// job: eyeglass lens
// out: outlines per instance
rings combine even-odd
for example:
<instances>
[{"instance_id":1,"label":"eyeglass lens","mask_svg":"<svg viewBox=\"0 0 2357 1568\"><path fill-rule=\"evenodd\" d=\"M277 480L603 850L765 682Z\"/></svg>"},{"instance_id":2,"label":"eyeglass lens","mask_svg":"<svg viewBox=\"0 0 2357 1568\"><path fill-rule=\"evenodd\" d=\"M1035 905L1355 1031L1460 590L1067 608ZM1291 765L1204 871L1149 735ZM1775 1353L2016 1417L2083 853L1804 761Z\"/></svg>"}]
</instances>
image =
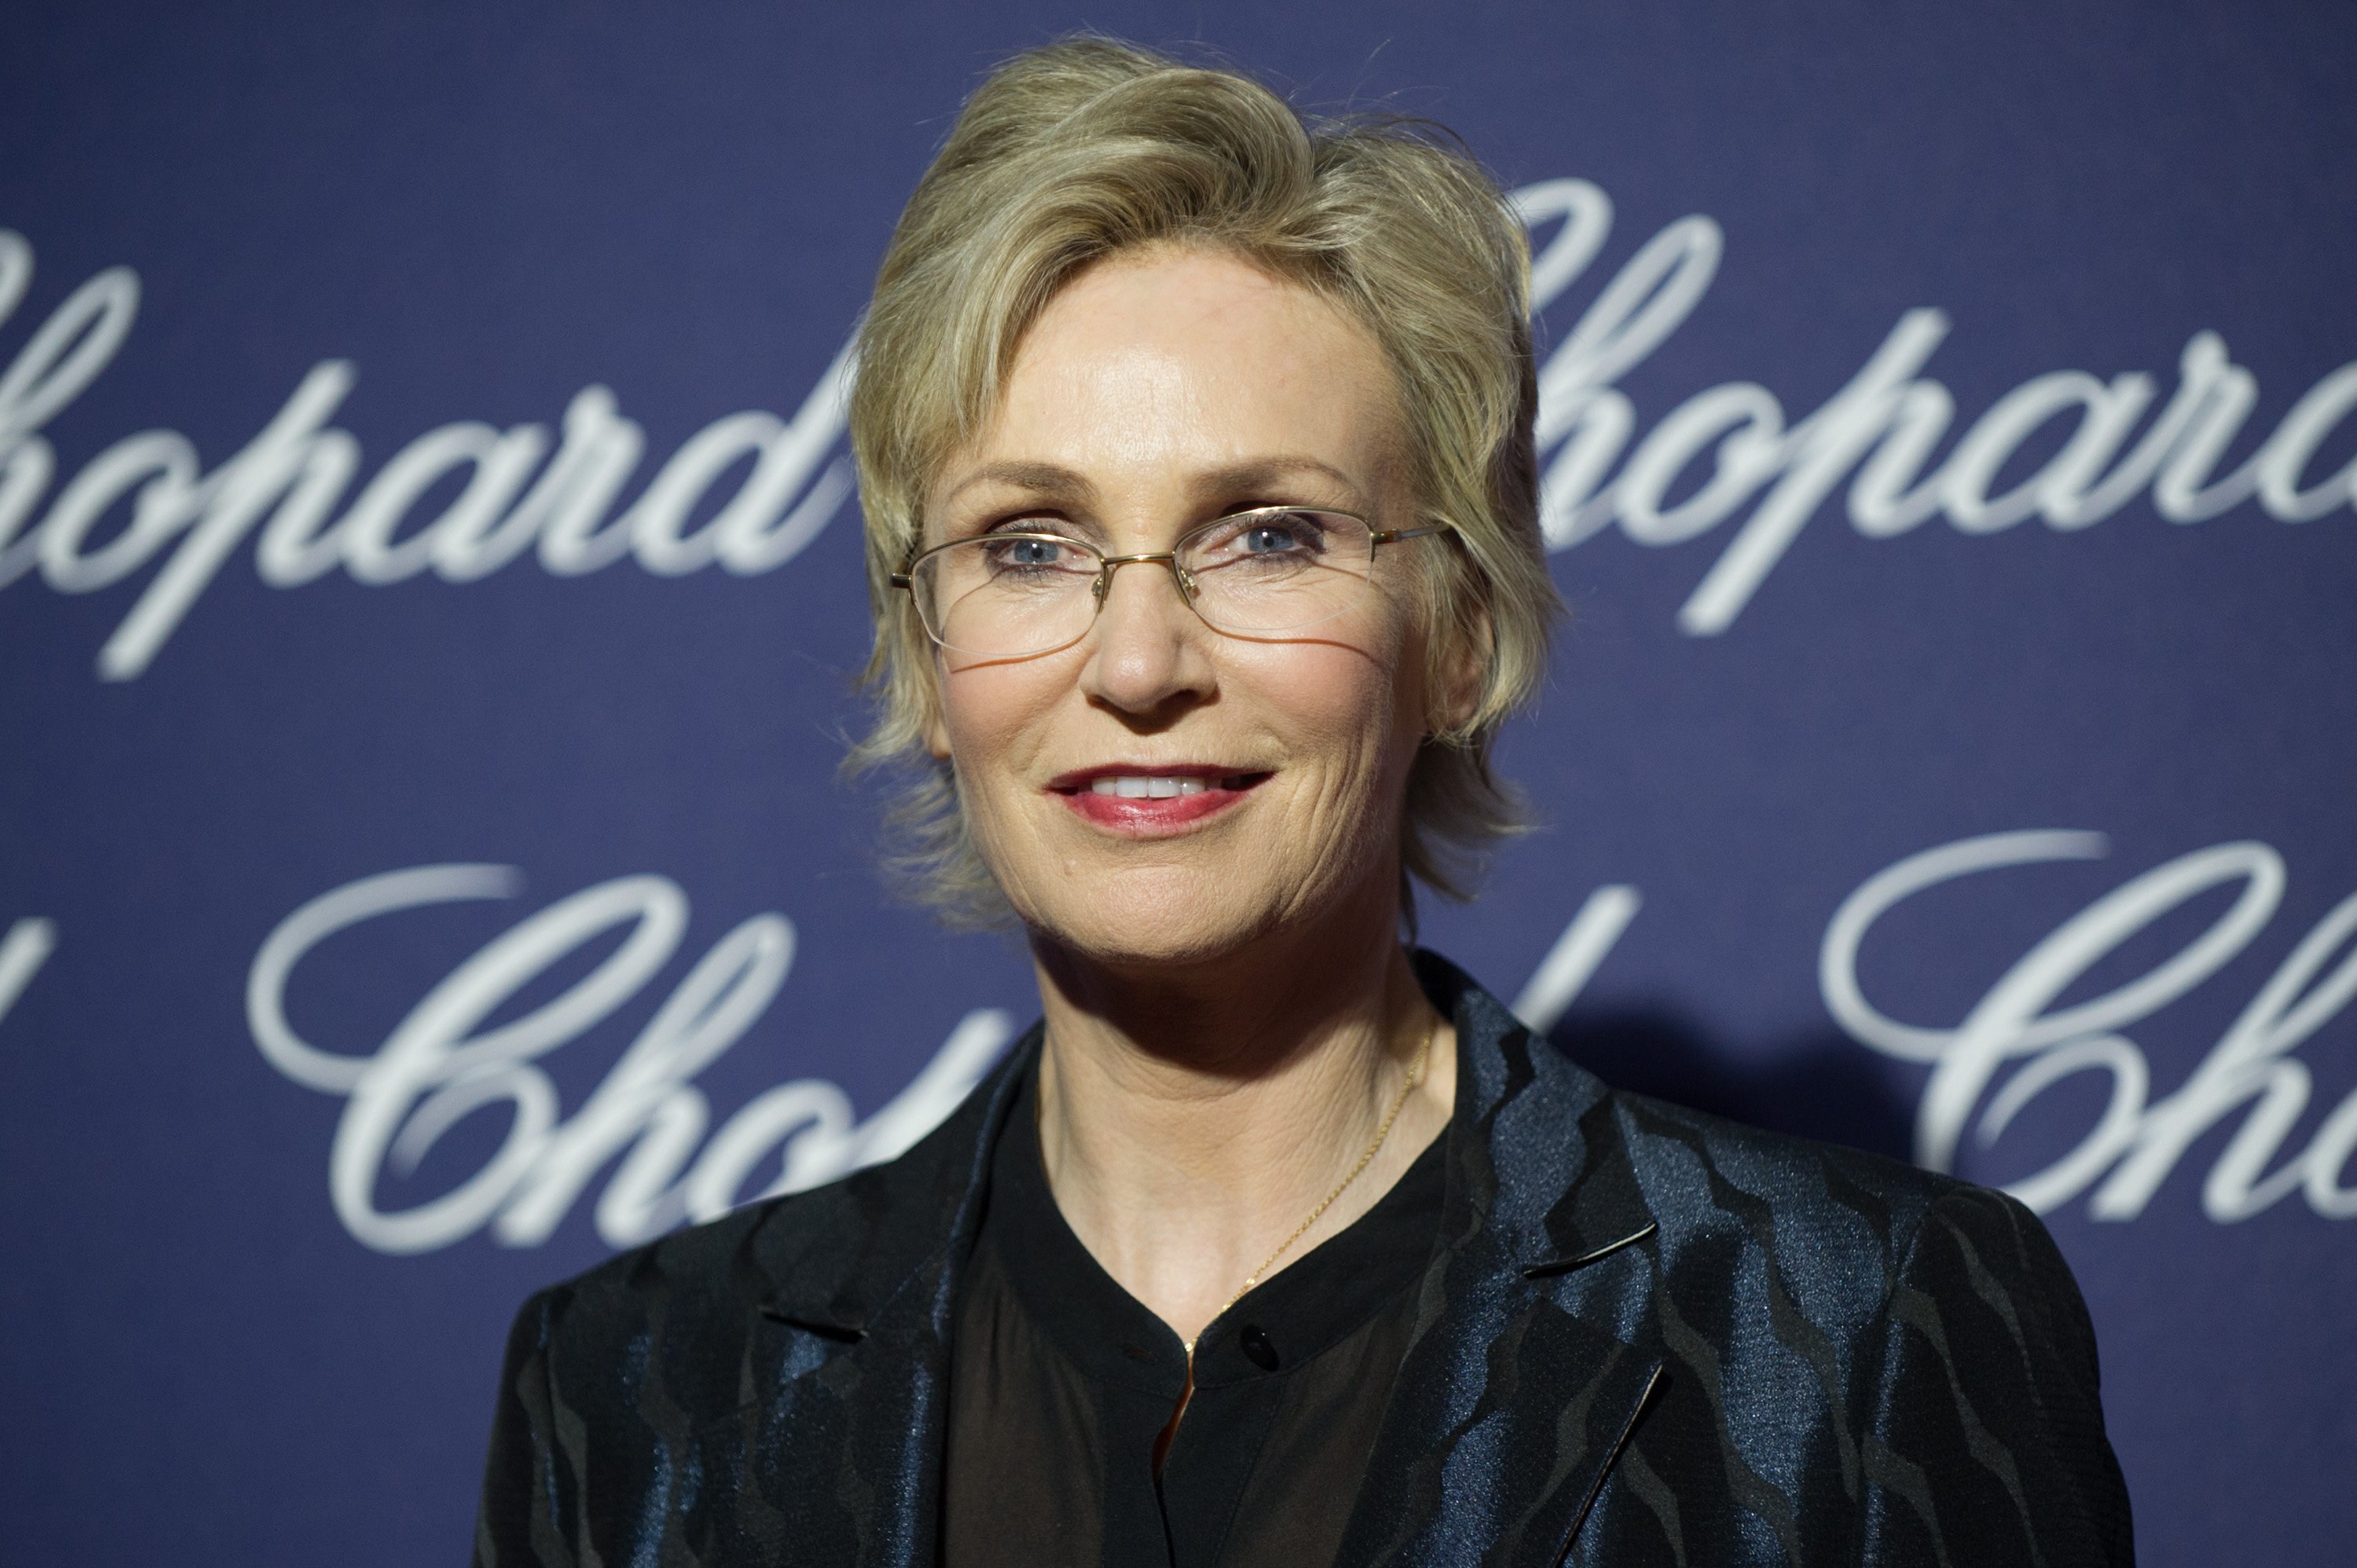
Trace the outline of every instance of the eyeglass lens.
<instances>
[{"instance_id":1,"label":"eyeglass lens","mask_svg":"<svg viewBox=\"0 0 2357 1568\"><path fill-rule=\"evenodd\" d=\"M1298 630L1340 615L1363 598L1372 574L1373 537L1365 522L1343 514L1289 509L1252 511L1217 520L1182 538L1170 564L1191 607L1212 628L1239 634ZM917 608L929 633L946 648L984 657L1008 658L1054 650L1085 636L1100 607L1100 581L1109 581L1104 554L1083 542L1055 534L1024 532L977 536L921 556L911 574ZM1168 571L1160 561L1122 563Z\"/></svg>"}]
</instances>

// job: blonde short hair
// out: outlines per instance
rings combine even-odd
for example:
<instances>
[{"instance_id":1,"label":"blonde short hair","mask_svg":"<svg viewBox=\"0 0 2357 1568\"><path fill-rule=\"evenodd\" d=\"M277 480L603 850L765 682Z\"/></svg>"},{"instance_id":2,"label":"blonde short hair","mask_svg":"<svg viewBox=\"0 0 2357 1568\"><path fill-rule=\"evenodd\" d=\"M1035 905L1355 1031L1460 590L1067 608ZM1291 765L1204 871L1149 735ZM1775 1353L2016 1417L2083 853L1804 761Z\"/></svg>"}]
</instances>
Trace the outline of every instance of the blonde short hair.
<instances>
[{"instance_id":1,"label":"blonde short hair","mask_svg":"<svg viewBox=\"0 0 2357 1568\"><path fill-rule=\"evenodd\" d=\"M1529 259L1524 231L1495 183L1470 159L1415 122L1308 120L1260 82L1101 38L1081 37L1018 55L995 70L968 102L898 222L861 328L848 419L866 521L867 580L877 635L866 678L879 712L849 766L905 765L914 776L887 823L899 841L888 863L911 892L957 926L1002 924L1008 910L960 811L953 769L928 756L923 738L938 699L934 650L891 577L920 546L923 496L943 461L986 428L1025 330L1060 288L1097 260L1139 247L1176 243L1226 251L1333 302L1372 334L1395 374L1418 510L1455 528L1458 547L1416 551L1433 673L1482 661L1479 697L1459 725L1427 738L1411 770L1400 833L1404 918L1413 919L1411 876L1451 897L1468 897L1481 849L1520 826L1516 801L1491 769L1490 745L1504 718L1529 700L1543 676L1556 599L1538 532L1532 428L1536 395L1527 315Z\"/></svg>"}]
</instances>

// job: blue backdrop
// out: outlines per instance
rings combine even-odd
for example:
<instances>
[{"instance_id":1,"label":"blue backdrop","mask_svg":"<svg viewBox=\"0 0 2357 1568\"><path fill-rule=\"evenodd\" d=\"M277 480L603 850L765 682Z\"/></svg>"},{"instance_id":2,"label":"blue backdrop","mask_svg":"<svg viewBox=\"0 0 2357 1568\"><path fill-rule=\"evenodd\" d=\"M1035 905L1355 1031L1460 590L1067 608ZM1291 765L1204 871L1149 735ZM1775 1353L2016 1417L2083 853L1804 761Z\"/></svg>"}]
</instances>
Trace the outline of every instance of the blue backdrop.
<instances>
[{"instance_id":1,"label":"blue backdrop","mask_svg":"<svg viewBox=\"0 0 2357 1568\"><path fill-rule=\"evenodd\" d=\"M1541 250L1550 537L1574 618L1543 706L1503 746L1542 819L1470 908L1426 908L1426 935L1618 1082L2012 1185L2043 1210L2087 1291L2147 1562L2341 1563L2357 1529L2357 21L2333 5L1591 5L362 7L14 6L0 34L0 1485L13 1562L417 1564L463 1556L503 1326L524 1292L694 1215L890 1153L952 1101L1034 1006L1019 954L892 906L870 870L873 802L835 778L866 625L832 371L896 212L979 70L1082 23L1152 42L1205 39L1314 106L1399 109L1445 119L1519 192Z\"/></svg>"}]
</instances>

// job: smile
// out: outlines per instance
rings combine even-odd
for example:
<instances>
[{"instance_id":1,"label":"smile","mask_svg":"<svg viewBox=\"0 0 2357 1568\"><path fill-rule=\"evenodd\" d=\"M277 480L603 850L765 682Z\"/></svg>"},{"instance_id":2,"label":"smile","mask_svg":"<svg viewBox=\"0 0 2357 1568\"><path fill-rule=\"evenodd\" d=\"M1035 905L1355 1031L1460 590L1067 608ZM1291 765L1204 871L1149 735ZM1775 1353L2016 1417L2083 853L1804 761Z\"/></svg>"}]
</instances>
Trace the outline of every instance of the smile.
<instances>
[{"instance_id":1,"label":"smile","mask_svg":"<svg viewBox=\"0 0 2357 1568\"><path fill-rule=\"evenodd\" d=\"M1151 768L1114 765L1060 775L1048 786L1078 816L1094 826L1121 835L1152 837L1181 831L1234 806L1271 775L1265 771L1240 771L1211 765Z\"/></svg>"}]
</instances>

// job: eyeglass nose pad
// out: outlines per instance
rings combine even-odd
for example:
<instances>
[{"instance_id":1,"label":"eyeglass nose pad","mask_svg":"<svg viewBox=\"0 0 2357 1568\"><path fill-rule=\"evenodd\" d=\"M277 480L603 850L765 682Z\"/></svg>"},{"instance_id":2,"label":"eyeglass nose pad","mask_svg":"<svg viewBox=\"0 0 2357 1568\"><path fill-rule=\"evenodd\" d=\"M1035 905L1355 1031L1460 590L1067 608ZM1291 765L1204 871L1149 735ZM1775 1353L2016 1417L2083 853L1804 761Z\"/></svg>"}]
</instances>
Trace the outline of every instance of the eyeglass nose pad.
<instances>
[{"instance_id":1,"label":"eyeglass nose pad","mask_svg":"<svg viewBox=\"0 0 2357 1568\"><path fill-rule=\"evenodd\" d=\"M1199 585L1193 575L1174 558L1170 564L1173 575L1180 587L1183 595L1190 603L1199 595Z\"/></svg>"},{"instance_id":2,"label":"eyeglass nose pad","mask_svg":"<svg viewBox=\"0 0 2357 1568\"><path fill-rule=\"evenodd\" d=\"M1110 568L1102 567L1091 585L1092 599L1100 607L1109 588Z\"/></svg>"}]
</instances>

